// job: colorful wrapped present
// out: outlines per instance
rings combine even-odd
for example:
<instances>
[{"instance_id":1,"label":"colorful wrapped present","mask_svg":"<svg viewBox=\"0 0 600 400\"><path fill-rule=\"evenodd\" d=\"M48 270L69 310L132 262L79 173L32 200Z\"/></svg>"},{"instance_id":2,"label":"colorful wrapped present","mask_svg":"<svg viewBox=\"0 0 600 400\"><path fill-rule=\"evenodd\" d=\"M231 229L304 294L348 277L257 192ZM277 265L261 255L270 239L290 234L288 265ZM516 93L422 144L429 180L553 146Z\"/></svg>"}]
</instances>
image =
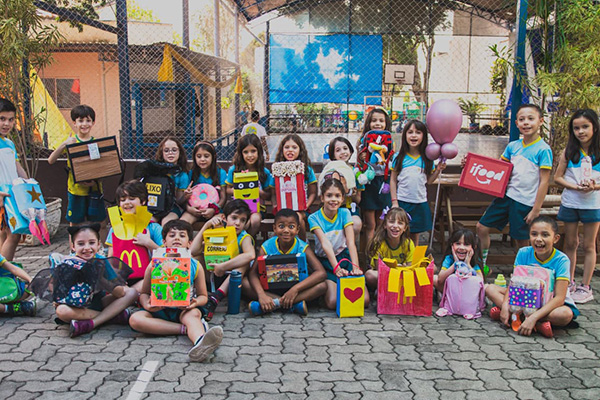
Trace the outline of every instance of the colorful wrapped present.
<instances>
[{"instance_id":1,"label":"colorful wrapped present","mask_svg":"<svg viewBox=\"0 0 600 400\"><path fill-rule=\"evenodd\" d=\"M228 227L209 229L203 232L205 265L207 270L213 270L214 268L209 264L217 263L221 263L229 260L235 257L239 254L239 249L236 232L233 226Z\"/></svg>"},{"instance_id":2,"label":"colorful wrapped present","mask_svg":"<svg viewBox=\"0 0 600 400\"><path fill-rule=\"evenodd\" d=\"M414 253L413 262L407 266L398 266L396 260L390 259L379 260L378 267L378 289L377 310L378 314L407 315L432 316L434 262L432 256L422 257L427 246L418 246Z\"/></svg>"},{"instance_id":3,"label":"colorful wrapped present","mask_svg":"<svg viewBox=\"0 0 600 400\"><path fill-rule=\"evenodd\" d=\"M285 161L283 162L277 162L272 164L272 172L275 182L277 206L278 209L288 208L297 211L302 211L307 209L307 191L305 181L305 167L303 162L299 161Z\"/></svg>"},{"instance_id":4,"label":"colorful wrapped present","mask_svg":"<svg viewBox=\"0 0 600 400\"><path fill-rule=\"evenodd\" d=\"M236 199L240 199L246 202L250 208L251 212L255 213L260 211L259 186L259 177L257 172L237 172L233 174L233 197Z\"/></svg>"},{"instance_id":5,"label":"colorful wrapped present","mask_svg":"<svg viewBox=\"0 0 600 400\"><path fill-rule=\"evenodd\" d=\"M365 298L365 276L349 276L339 278L338 277L337 288L337 314L340 318L349 317L360 317L364 316Z\"/></svg>"},{"instance_id":6,"label":"colorful wrapped present","mask_svg":"<svg viewBox=\"0 0 600 400\"><path fill-rule=\"evenodd\" d=\"M554 271L543 267L533 265L529 266L518 265L514 267L513 273L511 279L511 283L517 277L529 277L534 278L540 282L542 294L541 303L542 306L552 299L554 294L554 288L555 276Z\"/></svg>"},{"instance_id":7,"label":"colorful wrapped present","mask_svg":"<svg viewBox=\"0 0 600 400\"><path fill-rule=\"evenodd\" d=\"M296 254L274 255L270 256L268 255L258 257L258 273L261 284L264 290L288 289L308 277L308 272L305 252Z\"/></svg>"},{"instance_id":8,"label":"colorful wrapped present","mask_svg":"<svg viewBox=\"0 0 600 400\"><path fill-rule=\"evenodd\" d=\"M177 307L190 305L192 291L191 262L191 256L188 249L182 248L159 248L153 251L152 261L151 284L151 293L150 302L151 306Z\"/></svg>"},{"instance_id":9,"label":"colorful wrapped present","mask_svg":"<svg viewBox=\"0 0 600 400\"><path fill-rule=\"evenodd\" d=\"M510 283L509 289L509 304L513 313L521 311L526 315L530 315L543 305L543 282L536 278L528 276L513 276Z\"/></svg>"}]
</instances>

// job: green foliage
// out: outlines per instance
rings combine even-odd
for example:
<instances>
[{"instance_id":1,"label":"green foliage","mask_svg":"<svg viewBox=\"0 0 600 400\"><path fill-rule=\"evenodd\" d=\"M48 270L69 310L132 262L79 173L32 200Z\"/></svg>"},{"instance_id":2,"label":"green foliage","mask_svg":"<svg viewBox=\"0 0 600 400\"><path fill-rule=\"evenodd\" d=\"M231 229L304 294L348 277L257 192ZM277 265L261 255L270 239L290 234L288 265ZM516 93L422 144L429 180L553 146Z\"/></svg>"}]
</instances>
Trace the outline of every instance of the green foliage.
<instances>
[{"instance_id":1,"label":"green foliage","mask_svg":"<svg viewBox=\"0 0 600 400\"><path fill-rule=\"evenodd\" d=\"M479 101L478 97L474 97L473 99L465 99L459 96L458 103L460 107L464 114L466 114L469 118L471 123L476 123L476 120L480 113L486 110L487 106L483 103Z\"/></svg>"},{"instance_id":2,"label":"green foliage","mask_svg":"<svg viewBox=\"0 0 600 400\"><path fill-rule=\"evenodd\" d=\"M38 115L25 114L24 110L27 103L33 105L34 98L31 88L28 71L23 71L23 61L28 59L30 67L37 71L49 65L52 61L51 50L57 46L61 36L56 27L50 27L42 25L42 17L37 13L33 0L0 0L0 6L3 11L0 21L0 75L0 94L13 102L17 107L16 119L18 129L12 137L20 157L22 164L29 176L35 176L40 145L36 146L34 130L38 127L42 127L45 121L45 109ZM32 79L39 79L36 74Z\"/></svg>"},{"instance_id":3,"label":"green foliage","mask_svg":"<svg viewBox=\"0 0 600 400\"><path fill-rule=\"evenodd\" d=\"M45 2L56 6L64 8L86 17L93 19L98 19L98 13L96 12L96 8L106 6L109 2L106 0L80 0L76 1L68 0L45 0ZM83 24L75 22L59 16L58 21L68 21L73 26L78 28L80 32L83 30Z\"/></svg>"},{"instance_id":4,"label":"green foliage","mask_svg":"<svg viewBox=\"0 0 600 400\"><path fill-rule=\"evenodd\" d=\"M135 0L127 0L127 15L129 20L139 21L146 22L154 22L159 23L160 21L154 14L152 10L147 10L139 6Z\"/></svg>"}]
</instances>

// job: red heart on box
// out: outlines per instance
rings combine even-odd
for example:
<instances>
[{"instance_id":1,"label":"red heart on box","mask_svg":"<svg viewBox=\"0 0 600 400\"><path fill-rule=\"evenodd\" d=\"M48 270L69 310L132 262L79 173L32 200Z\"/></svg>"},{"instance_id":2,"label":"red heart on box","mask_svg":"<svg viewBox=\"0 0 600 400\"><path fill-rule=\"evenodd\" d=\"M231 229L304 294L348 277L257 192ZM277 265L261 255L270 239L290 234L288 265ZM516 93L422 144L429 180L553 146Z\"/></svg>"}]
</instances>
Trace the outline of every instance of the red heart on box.
<instances>
[{"instance_id":1,"label":"red heart on box","mask_svg":"<svg viewBox=\"0 0 600 400\"><path fill-rule=\"evenodd\" d=\"M362 297L363 293L363 288L359 287L358 287L354 289L345 288L344 291L344 296L352 303L356 302L358 300Z\"/></svg>"}]
</instances>

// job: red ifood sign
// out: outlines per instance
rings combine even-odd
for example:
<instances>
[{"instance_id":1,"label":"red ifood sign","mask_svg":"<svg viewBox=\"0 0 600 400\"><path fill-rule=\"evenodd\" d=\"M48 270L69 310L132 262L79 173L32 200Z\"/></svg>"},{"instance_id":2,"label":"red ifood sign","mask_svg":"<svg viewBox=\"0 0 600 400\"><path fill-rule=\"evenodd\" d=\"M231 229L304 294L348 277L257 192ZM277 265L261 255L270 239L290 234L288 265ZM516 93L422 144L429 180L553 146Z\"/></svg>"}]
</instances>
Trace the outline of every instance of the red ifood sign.
<instances>
[{"instance_id":1,"label":"red ifood sign","mask_svg":"<svg viewBox=\"0 0 600 400\"><path fill-rule=\"evenodd\" d=\"M460 177L459 186L465 188L473 190L498 197L504 197L506 189L513 167L511 163L471 153L468 152L465 166Z\"/></svg>"}]
</instances>

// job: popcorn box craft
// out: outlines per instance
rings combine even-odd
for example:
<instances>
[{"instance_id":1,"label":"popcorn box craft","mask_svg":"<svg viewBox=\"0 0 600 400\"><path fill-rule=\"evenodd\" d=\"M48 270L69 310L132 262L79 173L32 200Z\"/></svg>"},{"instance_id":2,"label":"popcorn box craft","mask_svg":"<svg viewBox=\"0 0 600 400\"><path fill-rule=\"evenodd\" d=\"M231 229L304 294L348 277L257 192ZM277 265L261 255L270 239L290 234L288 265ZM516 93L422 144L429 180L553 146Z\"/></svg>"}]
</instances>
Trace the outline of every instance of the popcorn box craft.
<instances>
[{"instance_id":1,"label":"popcorn box craft","mask_svg":"<svg viewBox=\"0 0 600 400\"><path fill-rule=\"evenodd\" d=\"M511 283L517 277L531 277L540 281L542 294L541 295L541 306L542 306L552 299L554 294L554 288L555 276L554 271L540 266L527 266L519 265L514 267L513 273L511 279Z\"/></svg>"},{"instance_id":2,"label":"popcorn box craft","mask_svg":"<svg viewBox=\"0 0 600 400\"><path fill-rule=\"evenodd\" d=\"M153 251L151 279L151 293L150 302L151 306L157 306L174 307L187 306L190 304L192 292L191 261L191 256L188 249L182 248L160 248Z\"/></svg>"},{"instance_id":3,"label":"popcorn box craft","mask_svg":"<svg viewBox=\"0 0 600 400\"><path fill-rule=\"evenodd\" d=\"M68 159L69 159L75 183L99 179L122 174L122 167L115 136L111 136L92 140L87 142L70 144L66 146Z\"/></svg>"},{"instance_id":4,"label":"popcorn box craft","mask_svg":"<svg viewBox=\"0 0 600 400\"><path fill-rule=\"evenodd\" d=\"M208 229L203 232L205 265L207 270L213 270L213 267L209 266L209 264L225 262L235 257L239 254L239 249L236 232L234 227L230 226L231 227Z\"/></svg>"},{"instance_id":5,"label":"popcorn box craft","mask_svg":"<svg viewBox=\"0 0 600 400\"><path fill-rule=\"evenodd\" d=\"M337 314L340 318L351 317L360 317L364 316L364 305L365 301L364 297L365 285L365 276L348 276L344 277L338 278L337 285Z\"/></svg>"},{"instance_id":6,"label":"popcorn box craft","mask_svg":"<svg viewBox=\"0 0 600 400\"><path fill-rule=\"evenodd\" d=\"M468 153L466 157L466 162L460 178L459 185L461 187L477 191L497 197L504 197L513 167L512 163L472 153Z\"/></svg>"},{"instance_id":7,"label":"popcorn box craft","mask_svg":"<svg viewBox=\"0 0 600 400\"><path fill-rule=\"evenodd\" d=\"M277 162L272 164L272 172L275 182L277 206L278 209L288 208L297 211L301 211L306 210L307 197L304 172L305 168L304 163L300 161L287 161L283 162Z\"/></svg>"},{"instance_id":8,"label":"popcorn box craft","mask_svg":"<svg viewBox=\"0 0 600 400\"><path fill-rule=\"evenodd\" d=\"M413 260L410 266L398 266L396 260L392 259L378 260L378 289L377 310L378 314L432 316L434 262L431 256L423 257L427 246L420 246L415 249Z\"/></svg>"},{"instance_id":9,"label":"popcorn box craft","mask_svg":"<svg viewBox=\"0 0 600 400\"><path fill-rule=\"evenodd\" d=\"M308 277L308 271L305 253L298 253L292 254L265 256L258 257L258 273L261 284L264 290L283 289L288 289Z\"/></svg>"},{"instance_id":10,"label":"popcorn box craft","mask_svg":"<svg viewBox=\"0 0 600 400\"><path fill-rule=\"evenodd\" d=\"M257 172L237 172L233 174L233 197L236 199L241 199L247 203L252 213L258 212L260 210L259 187L259 177Z\"/></svg>"}]
</instances>

